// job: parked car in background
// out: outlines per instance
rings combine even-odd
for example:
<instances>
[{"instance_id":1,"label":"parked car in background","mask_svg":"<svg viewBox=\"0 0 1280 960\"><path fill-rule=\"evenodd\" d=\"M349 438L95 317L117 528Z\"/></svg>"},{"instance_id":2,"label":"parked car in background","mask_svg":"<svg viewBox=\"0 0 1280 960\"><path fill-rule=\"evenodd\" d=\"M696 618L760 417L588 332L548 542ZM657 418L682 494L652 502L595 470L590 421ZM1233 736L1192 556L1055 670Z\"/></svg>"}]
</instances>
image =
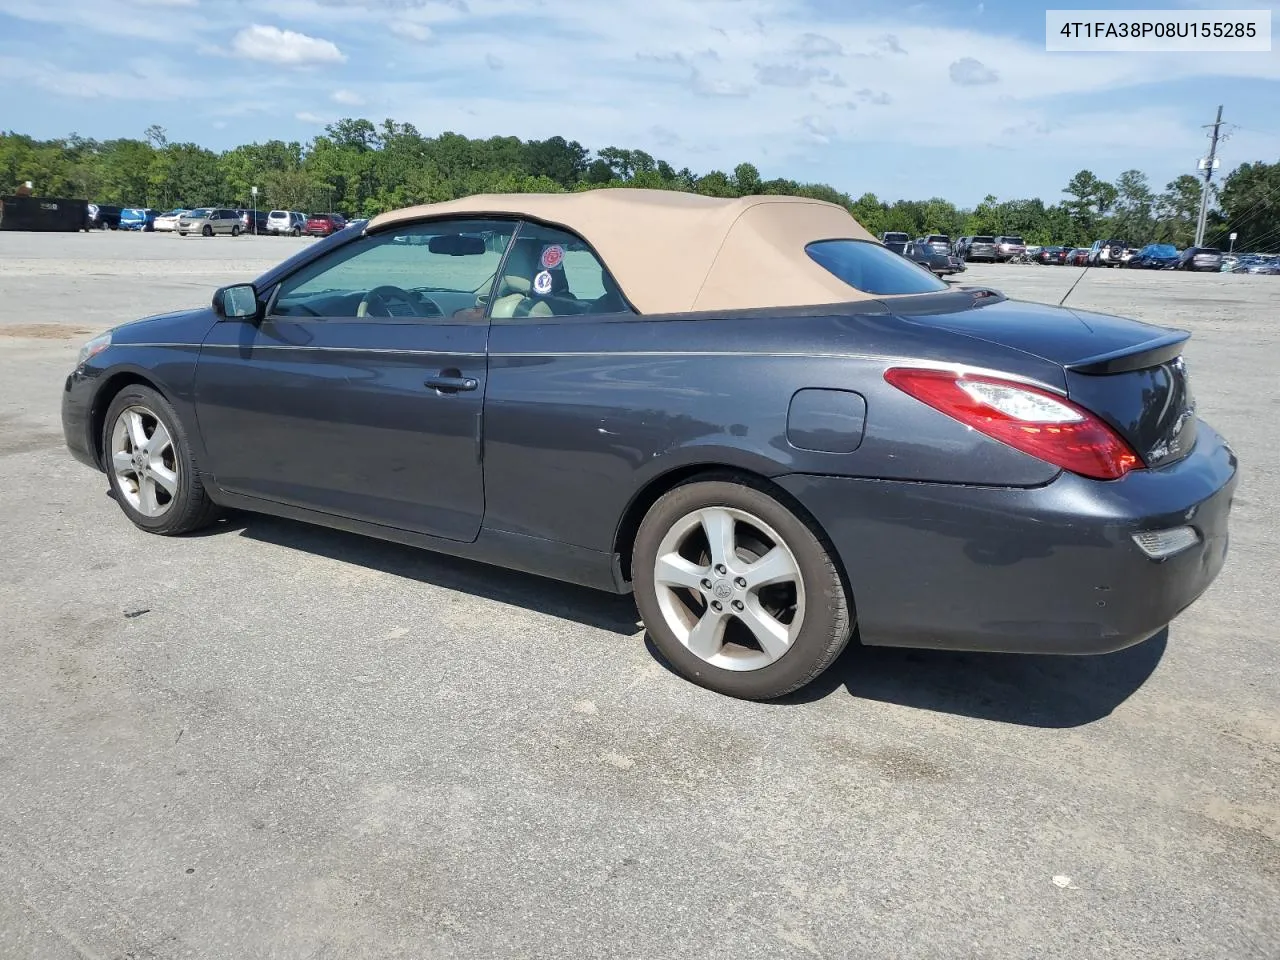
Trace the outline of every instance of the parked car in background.
<instances>
[{"instance_id":1,"label":"parked car in background","mask_svg":"<svg viewBox=\"0 0 1280 960\"><path fill-rule=\"evenodd\" d=\"M179 219L184 214L190 212L183 207L158 214L153 223L153 231L168 232L176 231Z\"/></svg>"},{"instance_id":2,"label":"parked car in background","mask_svg":"<svg viewBox=\"0 0 1280 960\"><path fill-rule=\"evenodd\" d=\"M929 270L938 276L950 275L960 272L963 268L963 262L946 250L939 250L936 245L929 243L926 238L920 238L908 244L904 256Z\"/></svg>"},{"instance_id":3,"label":"parked car in background","mask_svg":"<svg viewBox=\"0 0 1280 960\"><path fill-rule=\"evenodd\" d=\"M303 232L308 236L324 237L344 228L346 224L345 218L335 213L319 213L310 215L307 219Z\"/></svg>"},{"instance_id":4,"label":"parked car in background","mask_svg":"<svg viewBox=\"0 0 1280 960\"><path fill-rule=\"evenodd\" d=\"M1236 273L1260 275L1280 275L1280 255L1245 254L1240 256L1230 271Z\"/></svg>"},{"instance_id":5,"label":"parked car in background","mask_svg":"<svg viewBox=\"0 0 1280 960\"><path fill-rule=\"evenodd\" d=\"M1018 236L995 236L996 258L997 262L1007 262L1015 258L1023 256L1026 252L1026 246L1024 240Z\"/></svg>"},{"instance_id":6,"label":"parked car in background","mask_svg":"<svg viewBox=\"0 0 1280 960\"><path fill-rule=\"evenodd\" d=\"M117 206L95 204L91 203L88 206L88 215L86 223L86 229L119 229L122 212L122 208Z\"/></svg>"},{"instance_id":7,"label":"parked car in background","mask_svg":"<svg viewBox=\"0 0 1280 960\"><path fill-rule=\"evenodd\" d=\"M1090 250L1087 248L1072 248L1069 252L1066 261L1067 265L1084 267L1088 265Z\"/></svg>"},{"instance_id":8,"label":"parked car in background","mask_svg":"<svg viewBox=\"0 0 1280 960\"><path fill-rule=\"evenodd\" d=\"M1174 269L1193 271L1204 271L1219 272L1224 255L1220 249L1208 247L1189 247L1180 254Z\"/></svg>"},{"instance_id":9,"label":"parked car in background","mask_svg":"<svg viewBox=\"0 0 1280 960\"><path fill-rule=\"evenodd\" d=\"M995 236L982 235L970 238L963 252L963 258L970 262L996 262L998 258L998 253Z\"/></svg>"},{"instance_id":10,"label":"parked car in background","mask_svg":"<svg viewBox=\"0 0 1280 960\"><path fill-rule=\"evenodd\" d=\"M238 236L242 231L241 219L234 209L218 208L200 208L182 215L179 219L177 231L182 237L192 233L210 237L220 234Z\"/></svg>"},{"instance_id":11,"label":"parked car in background","mask_svg":"<svg viewBox=\"0 0 1280 960\"><path fill-rule=\"evenodd\" d=\"M906 247L910 242L910 237L906 232L888 231L882 234L881 241L887 248L896 253L904 255Z\"/></svg>"},{"instance_id":12,"label":"parked car in background","mask_svg":"<svg viewBox=\"0 0 1280 960\"><path fill-rule=\"evenodd\" d=\"M1108 239L1106 240L1096 240L1090 248L1088 264L1092 266L1120 267L1123 263L1125 254L1129 246L1125 241L1117 239Z\"/></svg>"},{"instance_id":13,"label":"parked car in background","mask_svg":"<svg viewBox=\"0 0 1280 960\"><path fill-rule=\"evenodd\" d=\"M1161 243L1154 243L1142 247L1132 258L1127 261L1126 266L1132 269L1171 269L1176 266L1179 258L1178 250L1173 244Z\"/></svg>"},{"instance_id":14,"label":"parked car in background","mask_svg":"<svg viewBox=\"0 0 1280 960\"><path fill-rule=\"evenodd\" d=\"M1047 265L1063 265L1067 262L1068 249L1060 246L1046 246L1039 249L1034 255L1035 262Z\"/></svg>"},{"instance_id":15,"label":"parked car in background","mask_svg":"<svg viewBox=\"0 0 1280 960\"><path fill-rule=\"evenodd\" d=\"M256 235L268 232L268 212L264 210L240 209L236 211L240 217L242 232Z\"/></svg>"},{"instance_id":16,"label":"parked car in background","mask_svg":"<svg viewBox=\"0 0 1280 960\"><path fill-rule=\"evenodd\" d=\"M305 215L295 211L271 210L267 218L267 232L277 235L283 235L300 236L307 225Z\"/></svg>"},{"instance_id":17,"label":"parked car in background","mask_svg":"<svg viewBox=\"0 0 1280 960\"><path fill-rule=\"evenodd\" d=\"M947 235L935 233L921 238L917 238L916 244L926 244L938 252L949 256L952 252L950 239Z\"/></svg>"},{"instance_id":18,"label":"parked car in background","mask_svg":"<svg viewBox=\"0 0 1280 960\"><path fill-rule=\"evenodd\" d=\"M889 251L838 205L776 196L726 199L626 188L565 195L489 195L379 214L364 232L344 231L310 245L255 279L219 289L202 307L117 326L86 343L57 390L69 454L98 472L63 517L87 530L106 516L92 498L104 476L123 516L145 534L174 537L213 525L227 507L307 521L632 596L649 637L672 671L722 694L756 700L778 698L816 679L856 635L860 644L1078 655L1122 650L1160 633L1208 588L1225 564L1238 457L1195 407L1182 354L1189 333L1116 317L1010 300L994 290L953 288ZM120 560L175 564L202 542L178 539L152 549L135 537ZM282 604L306 610L285 548L257 575L276 579ZM396 236L421 236L410 271L393 247ZM900 685L918 682L901 658Z\"/></svg>"},{"instance_id":19,"label":"parked car in background","mask_svg":"<svg viewBox=\"0 0 1280 960\"><path fill-rule=\"evenodd\" d=\"M119 228L125 230L148 232L153 232L157 212L152 208L124 208L121 213L119 224Z\"/></svg>"}]
</instances>

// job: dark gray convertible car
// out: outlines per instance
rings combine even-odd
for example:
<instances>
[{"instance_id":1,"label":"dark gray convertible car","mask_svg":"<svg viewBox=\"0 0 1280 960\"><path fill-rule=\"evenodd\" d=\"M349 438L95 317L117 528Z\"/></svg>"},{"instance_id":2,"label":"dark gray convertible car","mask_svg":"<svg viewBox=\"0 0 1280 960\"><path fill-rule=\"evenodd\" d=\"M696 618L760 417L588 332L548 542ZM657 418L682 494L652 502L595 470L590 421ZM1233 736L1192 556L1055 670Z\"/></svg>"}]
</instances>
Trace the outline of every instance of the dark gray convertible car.
<instances>
[{"instance_id":1,"label":"dark gray convertible car","mask_svg":"<svg viewBox=\"0 0 1280 960\"><path fill-rule=\"evenodd\" d=\"M210 307L126 323L87 343L65 384L62 419L70 452L106 474L123 513L142 530L171 535L198 529L227 507L296 518L616 592L632 592L654 644L682 675L727 695L764 700L797 689L826 669L856 632L861 644L1078 654L1112 651L1157 634L1208 587L1223 565L1238 462L1226 442L1197 416L1181 354L1188 334L1119 318L1009 300L992 289L952 287L881 245L839 206L794 197L712 198L623 188L570 195L482 196L388 213L325 238L252 282L217 290Z\"/></svg>"}]
</instances>

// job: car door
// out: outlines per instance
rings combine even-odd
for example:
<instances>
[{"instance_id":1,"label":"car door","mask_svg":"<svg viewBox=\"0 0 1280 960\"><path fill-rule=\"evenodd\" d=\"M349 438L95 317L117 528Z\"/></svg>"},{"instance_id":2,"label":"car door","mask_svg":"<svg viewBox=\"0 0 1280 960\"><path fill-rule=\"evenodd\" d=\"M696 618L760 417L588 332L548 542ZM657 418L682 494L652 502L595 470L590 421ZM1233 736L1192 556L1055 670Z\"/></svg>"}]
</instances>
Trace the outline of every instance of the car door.
<instances>
[{"instance_id":1,"label":"car door","mask_svg":"<svg viewBox=\"0 0 1280 960\"><path fill-rule=\"evenodd\" d=\"M487 375L485 307L497 270L515 229L514 222L467 218L406 225L353 240L300 267L267 292L262 320L218 322L203 344L196 374L196 410L208 468L221 488L237 493L452 540L473 541L480 530L485 504L481 462L481 431Z\"/></svg>"}]
</instances>

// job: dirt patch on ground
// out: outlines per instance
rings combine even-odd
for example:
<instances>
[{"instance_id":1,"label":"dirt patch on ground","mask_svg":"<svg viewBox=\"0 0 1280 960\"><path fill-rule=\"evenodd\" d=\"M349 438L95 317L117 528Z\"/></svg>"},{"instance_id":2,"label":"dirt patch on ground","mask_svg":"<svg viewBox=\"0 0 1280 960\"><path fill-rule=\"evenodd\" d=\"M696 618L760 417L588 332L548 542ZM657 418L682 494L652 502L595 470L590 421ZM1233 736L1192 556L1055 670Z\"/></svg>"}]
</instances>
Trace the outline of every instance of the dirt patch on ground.
<instances>
[{"instance_id":1,"label":"dirt patch on ground","mask_svg":"<svg viewBox=\"0 0 1280 960\"><path fill-rule=\"evenodd\" d=\"M61 339L70 339L91 334L93 331L85 328L53 323L43 324L21 324L0 326L0 336L23 338L56 340Z\"/></svg>"}]
</instances>

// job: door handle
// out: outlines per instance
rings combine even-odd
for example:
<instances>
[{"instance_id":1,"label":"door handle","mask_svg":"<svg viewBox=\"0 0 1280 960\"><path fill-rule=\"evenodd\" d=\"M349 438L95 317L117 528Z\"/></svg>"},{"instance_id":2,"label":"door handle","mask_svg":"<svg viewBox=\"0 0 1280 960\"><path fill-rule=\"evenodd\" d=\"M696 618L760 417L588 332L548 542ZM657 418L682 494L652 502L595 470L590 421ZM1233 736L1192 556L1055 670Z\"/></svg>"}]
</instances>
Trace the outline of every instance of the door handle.
<instances>
[{"instance_id":1,"label":"door handle","mask_svg":"<svg viewBox=\"0 0 1280 960\"><path fill-rule=\"evenodd\" d=\"M427 379L424 385L442 392L450 392L473 391L477 389L479 385L478 380L474 378L455 376L438 375Z\"/></svg>"}]
</instances>

